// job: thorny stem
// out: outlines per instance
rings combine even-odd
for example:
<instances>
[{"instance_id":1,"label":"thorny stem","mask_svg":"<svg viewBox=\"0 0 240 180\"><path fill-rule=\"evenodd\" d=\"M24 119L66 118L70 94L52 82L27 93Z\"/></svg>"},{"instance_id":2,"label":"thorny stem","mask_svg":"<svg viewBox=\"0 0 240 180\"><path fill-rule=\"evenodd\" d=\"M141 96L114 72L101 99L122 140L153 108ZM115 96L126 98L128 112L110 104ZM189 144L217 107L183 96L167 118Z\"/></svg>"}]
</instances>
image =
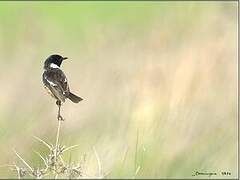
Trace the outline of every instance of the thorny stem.
<instances>
[{"instance_id":1,"label":"thorny stem","mask_svg":"<svg viewBox=\"0 0 240 180\"><path fill-rule=\"evenodd\" d=\"M24 168L19 167L15 164L16 165L6 165L11 167L15 167L14 171L17 171L17 177L20 179L25 177L23 176L29 175L37 179L42 178L49 175L51 177L55 179L63 177L60 175L65 175L69 177L83 177L82 167L83 166L79 164L77 165L72 165L71 160L68 165L67 163L65 166L65 163L62 157L63 152L69 151L70 150L80 145L75 145L68 147L62 146L61 148L59 143L60 139L60 134L61 124L63 119L61 120L58 119L58 123L57 127L56 138L55 144L50 144L39 138L35 136L32 136L37 140L42 143L49 149L50 153L46 157L42 156L39 152L35 152L43 161L46 167L44 168L39 168L35 169L30 166L14 149L14 151L16 155L22 162L25 166ZM102 172L101 163L99 157L95 148L94 149L95 155L97 159L98 165L98 173L100 177L103 177ZM84 163L85 161L85 156L84 158Z\"/></svg>"}]
</instances>

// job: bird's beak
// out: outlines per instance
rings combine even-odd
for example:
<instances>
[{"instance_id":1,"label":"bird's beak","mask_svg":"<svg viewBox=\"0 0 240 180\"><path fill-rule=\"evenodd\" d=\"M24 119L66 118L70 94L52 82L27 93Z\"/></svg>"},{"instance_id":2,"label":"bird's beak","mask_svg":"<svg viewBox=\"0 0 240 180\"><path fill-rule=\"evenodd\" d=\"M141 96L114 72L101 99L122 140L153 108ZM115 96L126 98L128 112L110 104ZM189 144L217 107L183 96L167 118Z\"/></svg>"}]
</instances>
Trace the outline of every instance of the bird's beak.
<instances>
[{"instance_id":1,"label":"bird's beak","mask_svg":"<svg viewBox=\"0 0 240 180\"><path fill-rule=\"evenodd\" d=\"M67 57L63 57L63 60L69 59Z\"/></svg>"}]
</instances>

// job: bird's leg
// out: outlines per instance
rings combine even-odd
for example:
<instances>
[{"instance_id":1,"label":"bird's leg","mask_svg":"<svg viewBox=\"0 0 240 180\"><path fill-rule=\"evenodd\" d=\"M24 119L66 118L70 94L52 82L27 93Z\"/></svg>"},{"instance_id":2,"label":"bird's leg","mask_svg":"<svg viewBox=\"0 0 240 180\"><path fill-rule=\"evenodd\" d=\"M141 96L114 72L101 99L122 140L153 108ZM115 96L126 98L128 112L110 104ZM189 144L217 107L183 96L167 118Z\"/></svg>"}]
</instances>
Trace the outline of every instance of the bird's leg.
<instances>
[{"instance_id":1,"label":"bird's leg","mask_svg":"<svg viewBox=\"0 0 240 180\"><path fill-rule=\"evenodd\" d=\"M57 119L60 121L64 121L64 119L61 115L60 113L61 105L61 101L57 100L56 103L58 106L58 115Z\"/></svg>"}]
</instances>

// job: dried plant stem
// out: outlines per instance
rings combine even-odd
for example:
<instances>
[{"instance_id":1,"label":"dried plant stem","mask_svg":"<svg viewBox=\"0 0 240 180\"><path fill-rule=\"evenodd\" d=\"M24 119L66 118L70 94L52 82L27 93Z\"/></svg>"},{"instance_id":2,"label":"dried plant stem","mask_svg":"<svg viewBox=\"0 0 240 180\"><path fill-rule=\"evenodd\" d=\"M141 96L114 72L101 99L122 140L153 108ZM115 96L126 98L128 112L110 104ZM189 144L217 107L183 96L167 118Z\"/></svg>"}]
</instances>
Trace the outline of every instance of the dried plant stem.
<instances>
[{"instance_id":1,"label":"dried plant stem","mask_svg":"<svg viewBox=\"0 0 240 180\"><path fill-rule=\"evenodd\" d=\"M42 160L45 165L44 169L43 167L33 168L14 150L15 153L17 157L21 160L24 165L24 167L17 166L16 164L12 165L5 165L3 166L14 167L16 168L11 168L11 170L17 171L17 177L20 179L25 177L28 175L32 176L31 177L39 179L45 177L50 177L56 179L64 177L76 178L83 177L83 165L78 163L77 165L76 165L70 161L69 163L64 162L64 160L62 157L63 153L72 149L80 145L74 145L67 147L63 145L64 146L61 146L60 141L60 131L61 127L62 119L58 120L58 121L55 144L48 143L41 139L35 136L33 136L33 137L44 145L49 149L49 152L47 156L43 156L40 152L36 151L35 152ZM99 177L103 177L102 172L101 163L98 155L95 148L94 149L95 155L97 159L98 163L98 171ZM84 161L85 163L85 159L84 157Z\"/></svg>"},{"instance_id":2,"label":"dried plant stem","mask_svg":"<svg viewBox=\"0 0 240 180\"><path fill-rule=\"evenodd\" d=\"M29 168L31 172L33 172L33 168L19 155L15 150L13 150L17 156L26 166L27 167Z\"/></svg>"},{"instance_id":3,"label":"dried plant stem","mask_svg":"<svg viewBox=\"0 0 240 180\"><path fill-rule=\"evenodd\" d=\"M58 146L59 141L59 137L61 125L61 120L58 120L57 137L56 135L56 137L55 152L55 162L57 162L57 158L58 154L57 155L58 151L58 148L59 144ZM55 177L54 178L56 179L58 175L58 174L55 170Z\"/></svg>"},{"instance_id":4,"label":"dried plant stem","mask_svg":"<svg viewBox=\"0 0 240 180\"><path fill-rule=\"evenodd\" d=\"M57 153L58 144L60 131L61 123L60 119L58 122L58 126L56 140L56 145L55 143L56 153Z\"/></svg>"},{"instance_id":5,"label":"dried plant stem","mask_svg":"<svg viewBox=\"0 0 240 180\"><path fill-rule=\"evenodd\" d=\"M42 143L47 147L48 147L49 150L51 150L53 146L52 144L50 145L46 142L38 137L34 136L33 136L35 139Z\"/></svg>"}]
</instances>

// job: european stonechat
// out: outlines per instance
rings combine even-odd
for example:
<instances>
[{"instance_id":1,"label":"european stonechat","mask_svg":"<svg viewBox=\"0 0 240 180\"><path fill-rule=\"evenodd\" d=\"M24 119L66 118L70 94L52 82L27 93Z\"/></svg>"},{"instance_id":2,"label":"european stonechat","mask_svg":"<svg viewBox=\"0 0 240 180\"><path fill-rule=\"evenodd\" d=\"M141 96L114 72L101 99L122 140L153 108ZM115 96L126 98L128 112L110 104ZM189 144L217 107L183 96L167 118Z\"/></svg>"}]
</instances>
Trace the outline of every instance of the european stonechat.
<instances>
[{"instance_id":1,"label":"european stonechat","mask_svg":"<svg viewBox=\"0 0 240 180\"><path fill-rule=\"evenodd\" d=\"M72 102L77 103L83 99L72 93L71 93L69 88L68 81L64 73L60 68L62 61L68 59L67 57L63 57L59 55L52 55L46 59L44 63L44 72L42 76L42 79L44 86L47 90L50 95L57 100L56 103L59 107L58 112L58 120L64 120L62 116L60 114L60 108L62 103L64 103L67 98L71 100Z\"/></svg>"}]
</instances>

